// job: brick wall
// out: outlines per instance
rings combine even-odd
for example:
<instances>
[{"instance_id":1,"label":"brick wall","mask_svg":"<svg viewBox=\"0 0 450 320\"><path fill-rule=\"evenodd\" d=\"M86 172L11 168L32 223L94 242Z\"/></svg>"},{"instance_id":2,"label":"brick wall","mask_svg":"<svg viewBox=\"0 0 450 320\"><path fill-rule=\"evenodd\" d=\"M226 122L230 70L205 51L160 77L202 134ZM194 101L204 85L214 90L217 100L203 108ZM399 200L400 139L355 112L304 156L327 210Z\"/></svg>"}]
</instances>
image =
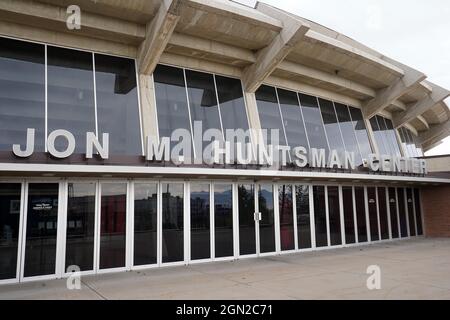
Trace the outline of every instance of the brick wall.
<instances>
[{"instance_id":1,"label":"brick wall","mask_svg":"<svg viewBox=\"0 0 450 320\"><path fill-rule=\"evenodd\" d=\"M436 187L429 187L421 189L421 195L425 229L425 235L428 237L450 237L450 186L438 186Z\"/></svg>"}]
</instances>

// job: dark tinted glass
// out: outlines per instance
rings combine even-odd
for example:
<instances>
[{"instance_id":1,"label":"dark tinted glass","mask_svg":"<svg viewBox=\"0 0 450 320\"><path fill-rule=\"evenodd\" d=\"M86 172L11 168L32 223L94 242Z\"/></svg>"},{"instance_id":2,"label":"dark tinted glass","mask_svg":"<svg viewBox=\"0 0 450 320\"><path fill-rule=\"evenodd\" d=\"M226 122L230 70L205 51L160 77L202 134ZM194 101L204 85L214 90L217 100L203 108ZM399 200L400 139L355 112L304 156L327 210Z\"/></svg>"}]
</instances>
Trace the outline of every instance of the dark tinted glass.
<instances>
[{"instance_id":1,"label":"dark tinted glass","mask_svg":"<svg viewBox=\"0 0 450 320\"><path fill-rule=\"evenodd\" d=\"M230 257L234 255L233 238L233 198L232 185L226 184L214 184L214 210L215 238L215 258Z\"/></svg>"},{"instance_id":2,"label":"dark tinted glass","mask_svg":"<svg viewBox=\"0 0 450 320\"><path fill-rule=\"evenodd\" d=\"M349 108L353 125L358 142L361 154L364 159L368 159L368 155L372 153L372 149L370 143L369 138L366 127L361 110L357 108L351 107L349 105Z\"/></svg>"},{"instance_id":3,"label":"dark tinted glass","mask_svg":"<svg viewBox=\"0 0 450 320\"><path fill-rule=\"evenodd\" d=\"M416 225L415 220L416 218L414 212L414 204L413 193L412 189L407 188L406 191L407 200L408 219L410 234L410 236L416 236Z\"/></svg>"},{"instance_id":4,"label":"dark tinted glass","mask_svg":"<svg viewBox=\"0 0 450 320\"><path fill-rule=\"evenodd\" d=\"M356 242L355 235L355 222L354 218L353 199L353 192L352 187L342 186L343 196L343 204L344 214L345 236L345 240L346 244L352 244Z\"/></svg>"},{"instance_id":5,"label":"dark tinted glass","mask_svg":"<svg viewBox=\"0 0 450 320\"><path fill-rule=\"evenodd\" d=\"M96 81L97 101L98 123L99 137L103 133L110 133L110 154L127 155L142 155L142 150L138 95L137 91L135 61L130 59L95 54Z\"/></svg>"},{"instance_id":6,"label":"dark tinted glass","mask_svg":"<svg viewBox=\"0 0 450 320\"><path fill-rule=\"evenodd\" d=\"M368 241L367 232L366 218L365 209L365 203L364 188L362 187L355 187L355 196L356 210L357 222L358 240L360 243Z\"/></svg>"},{"instance_id":7,"label":"dark tinted glass","mask_svg":"<svg viewBox=\"0 0 450 320\"><path fill-rule=\"evenodd\" d=\"M329 146L331 150L337 150L340 156L343 157L345 150L344 144L340 130L338 122L333 103L331 101L319 98L319 103L324 124L326 133L328 138Z\"/></svg>"},{"instance_id":8,"label":"dark tinted glass","mask_svg":"<svg viewBox=\"0 0 450 320\"><path fill-rule=\"evenodd\" d=\"M397 189L398 203L400 222L400 226L401 236L403 238L408 237L407 216L406 208L405 203L405 192L403 188L399 188Z\"/></svg>"},{"instance_id":9,"label":"dark tinted glass","mask_svg":"<svg viewBox=\"0 0 450 320\"><path fill-rule=\"evenodd\" d=\"M362 165L362 157L360 152L353 125L348 108L346 105L335 103L335 108L337 115L345 146L347 152L355 152L355 159L357 166Z\"/></svg>"},{"instance_id":10,"label":"dark tinted glass","mask_svg":"<svg viewBox=\"0 0 450 320\"><path fill-rule=\"evenodd\" d=\"M394 239L398 239L399 237L399 230L397 200L396 193L396 189L394 188L390 188L388 189L389 201L389 208L390 212L391 226L392 238Z\"/></svg>"},{"instance_id":11,"label":"dark tinted glass","mask_svg":"<svg viewBox=\"0 0 450 320\"><path fill-rule=\"evenodd\" d=\"M239 235L240 255L256 254L256 246L255 225L254 216L255 210L254 201L254 185L238 185L238 197L239 219Z\"/></svg>"},{"instance_id":12,"label":"dark tinted glass","mask_svg":"<svg viewBox=\"0 0 450 320\"><path fill-rule=\"evenodd\" d=\"M69 131L75 136L76 144L75 153L81 153L85 152L85 148L86 132L96 132L95 115L93 63L92 53L48 46L47 50L48 74L48 133L58 129L64 129ZM67 145L66 139L57 139L55 145L58 150L64 150Z\"/></svg>"},{"instance_id":13,"label":"dark tinted glass","mask_svg":"<svg viewBox=\"0 0 450 320\"><path fill-rule=\"evenodd\" d=\"M69 266L75 265L79 266L81 271L88 271L94 269L94 246L95 224L95 201L96 187L95 183L69 183L68 188L67 219L66 252L66 258L65 265L66 271Z\"/></svg>"},{"instance_id":14,"label":"dark tinted glass","mask_svg":"<svg viewBox=\"0 0 450 320\"><path fill-rule=\"evenodd\" d=\"M142 265L157 264L157 184L152 184L136 183L134 186L134 266Z\"/></svg>"},{"instance_id":15,"label":"dark tinted glass","mask_svg":"<svg viewBox=\"0 0 450 320\"><path fill-rule=\"evenodd\" d=\"M21 184L0 184L0 230L3 230L0 234L0 280L15 278L16 277L18 250L19 229L21 202Z\"/></svg>"},{"instance_id":16,"label":"dark tinted glass","mask_svg":"<svg viewBox=\"0 0 450 320\"><path fill-rule=\"evenodd\" d=\"M297 222L298 244L299 249L304 249L311 248L311 220L310 211L309 186L296 185L296 200Z\"/></svg>"},{"instance_id":17,"label":"dark tinted glass","mask_svg":"<svg viewBox=\"0 0 450 320\"><path fill-rule=\"evenodd\" d=\"M328 203L330 231L330 241L332 246L341 245L342 243L341 227L340 214L339 190L337 186L328 187Z\"/></svg>"},{"instance_id":18,"label":"dark tinted glass","mask_svg":"<svg viewBox=\"0 0 450 320\"><path fill-rule=\"evenodd\" d=\"M48 184L33 183L28 185L28 208L27 213L26 236L24 270L24 276L27 277L47 275L55 274L56 260L57 224L58 220L58 199L59 187L58 183Z\"/></svg>"},{"instance_id":19,"label":"dark tinted glass","mask_svg":"<svg viewBox=\"0 0 450 320\"><path fill-rule=\"evenodd\" d=\"M275 252L275 229L274 214L273 191L273 185L261 185L259 188L258 198L259 204L259 211L261 214L261 221L259 221L260 252L262 253Z\"/></svg>"},{"instance_id":20,"label":"dark tinted glass","mask_svg":"<svg viewBox=\"0 0 450 320\"><path fill-rule=\"evenodd\" d=\"M294 221L293 210L292 189L292 185L280 185L278 189L279 212L280 218L280 237L281 249L282 251L291 250L295 249Z\"/></svg>"},{"instance_id":21,"label":"dark tinted glass","mask_svg":"<svg viewBox=\"0 0 450 320\"><path fill-rule=\"evenodd\" d=\"M211 239L210 226L210 184L200 184L192 183L190 191L191 191L190 199L191 217L191 259L194 260L207 259L211 258L211 247L210 243Z\"/></svg>"},{"instance_id":22,"label":"dark tinted glass","mask_svg":"<svg viewBox=\"0 0 450 320\"><path fill-rule=\"evenodd\" d=\"M184 261L184 186L180 183L161 183L162 193L162 262L165 263Z\"/></svg>"},{"instance_id":23,"label":"dark tinted glass","mask_svg":"<svg viewBox=\"0 0 450 320\"><path fill-rule=\"evenodd\" d=\"M36 129L35 141L35 151L44 152L45 122L45 49L43 45L35 44L3 38L0 38L0 150L11 152L13 144L20 144L24 147L26 143L26 133L28 128L32 128Z\"/></svg>"},{"instance_id":24,"label":"dark tinted glass","mask_svg":"<svg viewBox=\"0 0 450 320\"><path fill-rule=\"evenodd\" d=\"M376 188L372 187L368 187L367 190L368 200L369 219L370 227L371 241L376 241L380 240L378 226L377 200L376 197Z\"/></svg>"},{"instance_id":25,"label":"dark tinted glass","mask_svg":"<svg viewBox=\"0 0 450 320\"><path fill-rule=\"evenodd\" d=\"M417 233L419 236L423 235L422 215L421 210L420 196L420 192L419 189L414 189L414 190L415 209L417 228Z\"/></svg>"},{"instance_id":26,"label":"dark tinted glass","mask_svg":"<svg viewBox=\"0 0 450 320\"><path fill-rule=\"evenodd\" d=\"M127 206L126 202L127 192L127 187L126 183L105 183L101 185L101 214L100 237L100 269L105 269L125 267L126 235L126 216Z\"/></svg>"},{"instance_id":27,"label":"dark tinted glass","mask_svg":"<svg viewBox=\"0 0 450 320\"><path fill-rule=\"evenodd\" d=\"M385 240L389 239L389 223L387 207L386 198L386 188L379 187L378 189L377 187L378 196L379 214L380 220L380 224L381 240Z\"/></svg>"},{"instance_id":28,"label":"dark tinted glass","mask_svg":"<svg viewBox=\"0 0 450 320\"><path fill-rule=\"evenodd\" d=\"M326 217L325 196L325 186L313 186L314 211L315 229L316 247L324 247L328 246L327 225Z\"/></svg>"},{"instance_id":29,"label":"dark tinted glass","mask_svg":"<svg viewBox=\"0 0 450 320\"><path fill-rule=\"evenodd\" d=\"M299 97L301 105L306 128L307 133L309 140L310 146L311 148L324 149L328 151L328 145L326 137L320 110L318 104L317 98L315 97L303 94L299 94Z\"/></svg>"}]
</instances>

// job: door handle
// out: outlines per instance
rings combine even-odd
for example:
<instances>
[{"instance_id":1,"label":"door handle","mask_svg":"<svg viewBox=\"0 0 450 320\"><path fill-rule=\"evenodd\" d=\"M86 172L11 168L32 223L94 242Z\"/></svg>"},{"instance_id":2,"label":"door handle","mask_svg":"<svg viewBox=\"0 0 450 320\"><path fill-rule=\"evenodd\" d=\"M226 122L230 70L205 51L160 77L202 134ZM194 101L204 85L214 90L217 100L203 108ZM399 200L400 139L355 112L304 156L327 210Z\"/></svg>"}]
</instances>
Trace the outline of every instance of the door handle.
<instances>
[{"instance_id":1,"label":"door handle","mask_svg":"<svg viewBox=\"0 0 450 320\"><path fill-rule=\"evenodd\" d=\"M254 213L254 220L256 221L260 221L262 220L262 216L261 212L258 212Z\"/></svg>"}]
</instances>

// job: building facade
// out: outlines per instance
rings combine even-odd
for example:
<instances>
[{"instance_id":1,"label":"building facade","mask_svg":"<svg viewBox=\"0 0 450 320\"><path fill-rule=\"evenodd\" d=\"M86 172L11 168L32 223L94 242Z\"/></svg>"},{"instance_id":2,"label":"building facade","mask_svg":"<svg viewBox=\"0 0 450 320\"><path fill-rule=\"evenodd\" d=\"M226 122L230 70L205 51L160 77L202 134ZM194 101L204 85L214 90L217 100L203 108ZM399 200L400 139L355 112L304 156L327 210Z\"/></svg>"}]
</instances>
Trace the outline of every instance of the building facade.
<instances>
[{"instance_id":1,"label":"building facade","mask_svg":"<svg viewBox=\"0 0 450 320\"><path fill-rule=\"evenodd\" d=\"M428 167L424 153L450 134L450 110L444 101L450 92L426 80L425 75L330 29L259 2L255 8L224 0L147 0L9 1L0 0L0 189L0 284L65 277L78 270L85 274L104 273L356 246L423 236L450 236L448 204L450 177ZM69 2L77 2L75 9Z\"/></svg>"}]
</instances>

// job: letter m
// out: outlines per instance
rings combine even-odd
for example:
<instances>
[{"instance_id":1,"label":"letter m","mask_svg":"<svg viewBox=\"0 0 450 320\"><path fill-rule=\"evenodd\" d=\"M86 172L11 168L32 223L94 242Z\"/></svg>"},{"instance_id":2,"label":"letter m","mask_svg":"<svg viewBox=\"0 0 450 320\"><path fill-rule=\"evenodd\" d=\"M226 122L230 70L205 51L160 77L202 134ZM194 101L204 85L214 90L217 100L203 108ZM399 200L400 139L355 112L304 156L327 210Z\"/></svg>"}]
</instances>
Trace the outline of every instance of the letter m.
<instances>
[{"instance_id":1,"label":"letter m","mask_svg":"<svg viewBox=\"0 0 450 320\"><path fill-rule=\"evenodd\" d=\"M319 149L313 148L310 150L311 154L311 166L314 167L320 167L324 168L326 165L326 158L325 149Z\"/></svg>"},{"instance_id":2,"label":"letter m","mask_svg":"<svg viewBox=\"0 0 450 320\"><path fill-rule=\"evenodd\" d=\"M169 161L170 159L170 138L166 137L161 138L161 143L157 143L157 139L150 137L147 137L147 145L146 160L150 161L154 159L154 160L159 161Z\"/></svg>"}]
</instances>

